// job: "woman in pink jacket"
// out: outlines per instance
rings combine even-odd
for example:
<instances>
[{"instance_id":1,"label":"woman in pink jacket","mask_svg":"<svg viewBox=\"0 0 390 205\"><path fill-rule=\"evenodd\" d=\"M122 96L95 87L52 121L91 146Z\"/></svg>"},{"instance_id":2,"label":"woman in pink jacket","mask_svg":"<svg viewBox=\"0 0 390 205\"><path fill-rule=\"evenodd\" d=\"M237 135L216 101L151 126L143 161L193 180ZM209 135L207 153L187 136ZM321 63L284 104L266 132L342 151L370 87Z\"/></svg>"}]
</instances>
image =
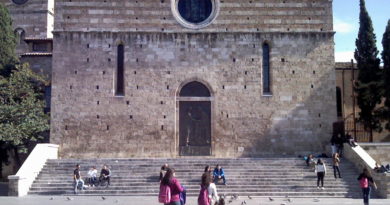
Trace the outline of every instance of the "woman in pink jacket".
<instances>
[{"instance_id":1,"label":"woman in pink jacket","mask_svg":"<svg viewBox=\"0 0 390 205\"><path fill-rule=\"evenodd\" d=\"M168 169L165 175L161 181L161 182L163 185L167 185L170 187L171 193L171 200L169 204L165 204L168 205L180 205L180 193L184 191L184 190L179 182L175 177L175 170L172 168L168 168Z\"/></svg>"}]
</instances>

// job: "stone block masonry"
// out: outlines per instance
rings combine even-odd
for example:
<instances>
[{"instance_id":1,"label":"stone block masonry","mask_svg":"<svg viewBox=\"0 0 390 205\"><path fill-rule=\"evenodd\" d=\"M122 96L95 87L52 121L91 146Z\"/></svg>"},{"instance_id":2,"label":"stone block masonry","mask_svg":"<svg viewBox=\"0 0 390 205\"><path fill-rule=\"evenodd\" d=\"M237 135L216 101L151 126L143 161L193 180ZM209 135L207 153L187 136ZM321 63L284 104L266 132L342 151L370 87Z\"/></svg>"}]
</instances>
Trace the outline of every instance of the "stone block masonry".
<instances>
[{"instance_id":1,"label":"stone block masonry","mask_svg":"<svg viewBox=\"0 0 390 205\"><path fill-rule=\"evenodd\" d=\"M56 14L55 18L52 83L51 142L59 144L61 157L179 157L180 131L180 101L210 101L210 126L211 137L209 142L211 157L228 157L286 155L323 150L331 134L331 125L336 119L334 61L334 45L332 27L332 1L327 0L311 1L305 0L283 1L264 0L239 2L232 0L218 1L219 8L214 20L204 28L192 29L185 27L172 12L172 1L157 1L153 0L135 1L74 0L70 1L56 1ZM179 96L182 87L193 81L199 82L209 89L210 97L202 98L184 98ZM117 53L119 44L124 44L124 96L115 96L120 64ZM263 44L269 44L270 93L263 93L263 70Z\"/></svg>"},{"instance_id":2,"label":"stone block masonry","mask_svg":"<svg viewBox=\"0 0 390 205\"><path fill-rule=\"evenodd\" d=\"M261 34L249 33L214 33L192 34L140 33L60 32L55 35L55 43L53 71L51 138L52 142L60 144L62 157L134 157L138 156L153 157L168 157L177 155L178 131L178 108L176 99L181 86L188 82L199 81L209 86L213 97L212 106L212 139L213 155L220 157L245 156L268 154L290 154L310 150L318 150L327 142L331 132L331 125L336 116L333 64L333 34L322 33L276 33ZM125 46L125 97L116 97L113 92L116 67L116 45L122 41ZM271 46L272 96L262 95L262 45L266 40Z\"/></svg>"}]
</instances>

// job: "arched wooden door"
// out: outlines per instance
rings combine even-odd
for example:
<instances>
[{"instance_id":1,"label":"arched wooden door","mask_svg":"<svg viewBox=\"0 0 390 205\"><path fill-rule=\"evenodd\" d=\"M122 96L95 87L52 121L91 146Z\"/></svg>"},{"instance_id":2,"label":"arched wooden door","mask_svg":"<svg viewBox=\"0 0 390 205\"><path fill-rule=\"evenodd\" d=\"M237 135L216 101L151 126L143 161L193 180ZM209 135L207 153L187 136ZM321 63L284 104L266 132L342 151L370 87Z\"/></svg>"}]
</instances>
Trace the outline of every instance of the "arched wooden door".
<instances>
[{"instance_id":1,"label":"arched wooden door","mask_svg":"<svg viewBox=\"0 0 390 205\"><path fill-rule=\"evenodd\" d=\"M207 156L211 155L211 98L209 89L201 83L196 81L194 81L185 85L180 91L179 104L179 154L182 156Z\"/></svg>"}]
</instances>

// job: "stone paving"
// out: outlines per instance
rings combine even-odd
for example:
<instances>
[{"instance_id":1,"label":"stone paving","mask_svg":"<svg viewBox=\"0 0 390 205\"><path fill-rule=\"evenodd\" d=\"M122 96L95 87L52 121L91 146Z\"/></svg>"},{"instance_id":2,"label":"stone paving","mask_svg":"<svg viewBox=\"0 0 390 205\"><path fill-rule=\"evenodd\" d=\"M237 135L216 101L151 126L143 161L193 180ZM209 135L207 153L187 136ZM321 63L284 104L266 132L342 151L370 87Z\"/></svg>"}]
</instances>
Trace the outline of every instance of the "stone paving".
<instances>
[{"instance_id":1,"label":"stone paving","mask_svg":"<svg viewBox=\"0 0 390 205\"><path fill-rule=\"evenodd\" d=\"M117 196L107 197L103 200L101 196L29 196L20 198L12 197L0 197L0 205L72 205L158 205L157 197L135 197ZM226 204L233 205L244 205L244 200L247 205L302 205L358 205L363 204L362 199L326 198L320 198L316 199L312 198L292 198L290 203L286 198L271 198L274 200L270 202L269 198L256 198L250 199L247 197L239 197L238 199ZM390 205L390 199L374 199L370 201L370 205ZM197 197L189 197L186 205L197 205Z\"/></svg>"}]
</instances>

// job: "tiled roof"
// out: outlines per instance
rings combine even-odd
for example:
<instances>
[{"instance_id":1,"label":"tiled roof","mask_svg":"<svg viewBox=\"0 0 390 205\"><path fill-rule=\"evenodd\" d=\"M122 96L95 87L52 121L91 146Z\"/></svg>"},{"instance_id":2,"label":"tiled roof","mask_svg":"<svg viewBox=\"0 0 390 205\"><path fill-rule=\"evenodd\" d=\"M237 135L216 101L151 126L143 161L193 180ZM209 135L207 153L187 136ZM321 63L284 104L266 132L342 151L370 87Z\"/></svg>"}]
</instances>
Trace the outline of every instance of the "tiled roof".
<instances>
[{"instance_id":1,"label":"tiled roof","mask_svg":"<svg viewBox=\"0 0 390 205\"><path fill-rule=\"evenodd\" d=\"M27 37L29 38L25 38L24 41L27 42L32 42L30 41L35 42L39 41L42 42L51 42L54 40L51 38L35 38Z\"/></svg>"},{"instance_id":2,"label":"tiled roof","mask_svg":"<svg viewBox=\"0 0 390 205\"><path fill-rule=\"evenodd\" d=\"M52 56L52 53L50 52L33 52L29 53L25 53L21 55L22 57L25 56Z\"/></svg>"}]
</instances>

